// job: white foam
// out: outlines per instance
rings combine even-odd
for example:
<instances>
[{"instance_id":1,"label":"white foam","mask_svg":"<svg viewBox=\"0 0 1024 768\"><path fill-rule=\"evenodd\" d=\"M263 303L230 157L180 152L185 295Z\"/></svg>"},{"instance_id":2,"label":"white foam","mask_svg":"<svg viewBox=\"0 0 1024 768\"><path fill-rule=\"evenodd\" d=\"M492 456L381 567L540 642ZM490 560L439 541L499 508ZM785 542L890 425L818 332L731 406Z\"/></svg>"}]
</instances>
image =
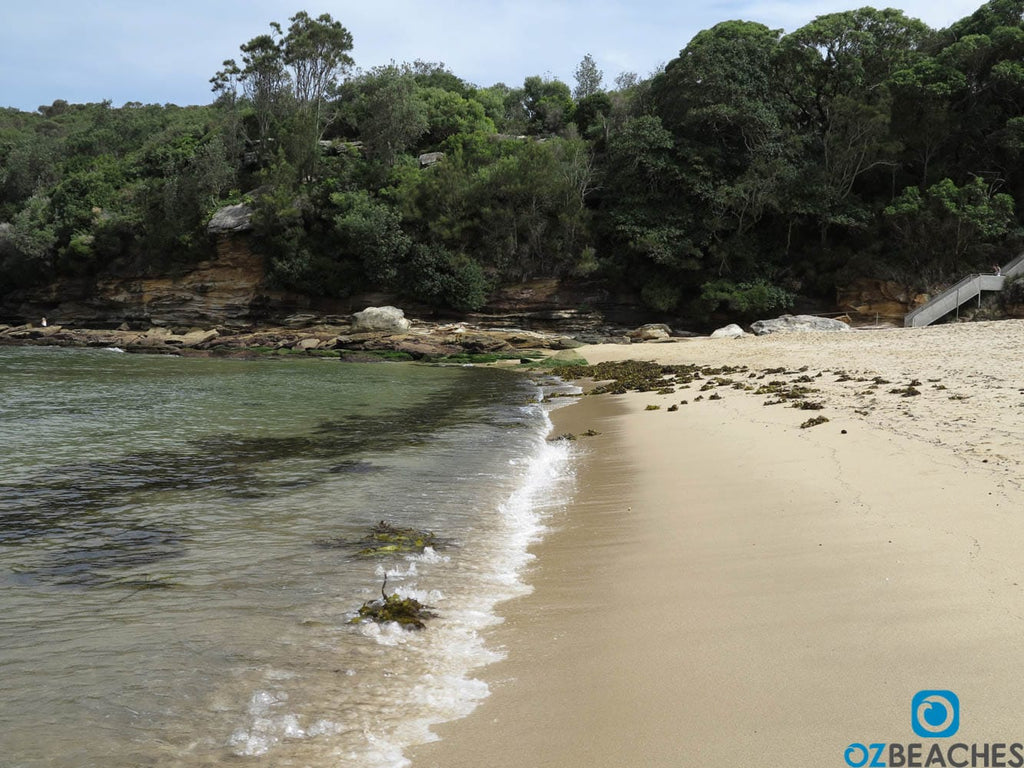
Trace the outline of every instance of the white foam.
<instances>
[{"instance_id":1,"label":"white foam","mask_svg":"<svg viewBox=\"0 0 1024 768\"><path fill-rule=\"evenodd\" d=\"M268 680L269 689L253 693L247 726L233 733L230 746L238 756L263 756L285 739L307 739L336 733L346 742L337 756L343 763L378 768L403 768L411 764L403 752L410 746L436 740L432 726L469 715L490 692L487 683L474 677L475 670L505 658L504 650L487 647L483 631L503 622L496 609L501 602L531 592L523 576L533 557L528 548L544 534L548 518L567 503L572 491L572 446L564 441L548 442L539 429L527 456L508 462L508 474L494 479L509 488L504 498L481 511L481 522L455 555L439 553L433 549L379 565L375 576L388 578L387 590L431 606L438 615L424 632L411 632L394 623L365 622L339 626L338 631L360 633L398 661L394 667L387 663L379 681L373 668L347 667L343 673L354 686L372 686L366 706L346 710L344 730L323 708L307 722L288 711L287 697ZM552 426L545 413L545 432Z\"/></svg>"},{"instance_id":2,"label":"white foam","mask_svg":"<svg viewBox=\"0 0 1024 768\"><path fill-rule=\"evenodd\" d=\"M342 727L339 723L325 719L319 719L307 728L303 728L297 714L279 711L288 701L289 697L286 691L257 690L251 697L248 709L249 721L248 726L237 729L231 736L228 743L235 755L243 757L258 757L266 754L277 744L286 739L297 740L342 732Z\"/></svg>"},{"instance_id":3,"label":"white foam","mask_svg":"<svg viewBox=\"0 0 1024 768\"><path fill-rule=\"evenodd\" d=\"M473 586L444 605L441 619L431 625L430 635L424 634L432 672L423 675L409 693L416 710L425 714L419 720L404 723L389 743L409 745L435 740L430 726L469 715L489 693L488 684L470 676L474 670L504 658L504 652L488 648L481 635L482 630L502 622L496 611L498 603L532 591L523 581L524 569L534 557L528 548L541 537L546 529L544 521L556 509L567 503L572 491L571 448L565 441L548 442L543 435L538 435L532 455L509 463L517 477L513 491L496 507L501 525L497 534L487 546L486 559L475 566ZM404 586L399 589L403 594L418 595L419 591ZM428 593L428 601L443 602ZM548 429L552 426L544 413Z\"/></svg>"}]
</instances>

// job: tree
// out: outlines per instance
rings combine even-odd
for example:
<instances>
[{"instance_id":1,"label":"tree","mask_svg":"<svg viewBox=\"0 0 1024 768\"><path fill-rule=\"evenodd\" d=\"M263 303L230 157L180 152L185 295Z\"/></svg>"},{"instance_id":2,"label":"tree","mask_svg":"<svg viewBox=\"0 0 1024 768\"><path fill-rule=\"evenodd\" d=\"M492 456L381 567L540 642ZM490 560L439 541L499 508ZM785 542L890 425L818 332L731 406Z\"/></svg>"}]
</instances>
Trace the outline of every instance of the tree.
<instances>
[{"instance_id":1,"label":"tree","mask_svg":"<svg viewBox=\"0 0 1024 768\"><path fill-rule=\"evenodd\" d=\"M427 108L419 95L413 75L405 68L392 64L375 68L361 78L355 85L359 95L359 103L356 107L357 114L355 120L360 134L371 156L375 158L386 168L393 166L398 156L412 146L430 127Z\"/></svg>"},{"instance_id":2,"label":"tree","mask_svg":"<svg viewBox=\"0 0 1024 768\"><path fill-rule=\"evenodd\" d=\"M652 95L665 127L673 132L678 150L679 168L687 193L681 202L695 208L698 231L691 235L701 242L707 268L719 276L736 270L747 276L761 257L763 239L751 236L764 215L782 210L795 173L795 153L784 123L785 107L775 89L772 64L782 32L754 22L729 21L699 33L652 84Z\"/></svg>"},{"instance_id":3,"label":"tree","mask_svg":"<svg viewBox=\"0 0 1024 768\"><path fill-rule=\"evenodd\" d=\"M574 72L576 87L573 92L573 99L579 101L600 92L603 74L598 68L590 53L586 53Z\"/></svg>"},{"instance_id":4,"label":"tree","mask_svg":"<svg viewBox=\"0 0 1024 768\"><path fill-rule=\"evenodd\" d=\"M278 40L271 35L265 34L256 37L241 46L243 66L239 67L233 59L224 60L224 68L211 79L212 88L234 102L236 84L241 83L244 95L251 106L256 126L255 136L248 137L256 146L258 155L265 160L272 155L272 144L277 123L282 116L290 82L290 77L284 66L281 49ZM280 26L274 24L275 31L280 33Z\"/></svg>"},{"instance_id":5,"label":"tree","mask_svg":"<svg viewBox=\"0 0 1024 768\"><path fill-rule=\"evenodd\" d=\"M890 131L891 99L888 82L893 73L912 65L931 32L925 24L894 9L863 8L853 11L823 15L782 39L775 57L778 87L791 109L790 121L801 139L814 187L805 211L817 218L821 244L825 243L832 225L861 226L866 218L856 200L856 184L868 172L883 166L894 167L900 145Z\"/></svg>"},{"instance_id":6,"label":"tree","mask_svg":"<svg viewBox=\"0 0 1024 768\"><path fill-rule=\"evenodd\" d=\"M525 112L527 124L527 132L533 134L553 134L559 132L571 118L573 107L569 87L557 79L543 79L539 76L530 76L525 79L522 94L522 105Z\"/></svg>"},{"instance_id":7,"label":"tree","mask_svg":"<svg viewBox=\"0 0 1024 768\"><path fill-rule=\"evenodd\" d=\"M390 207L375 200L364 190L350 193L340 193L333 196L332 203L340 208L343 212L334 217L334 225L340 239L340 249L346 257L361 262L365 274L376 287L393 288L401 266L412 244L411 239L402 231L400 216Z\"/></svg>"},{"instance_id":8,"label":"tree","mask_svg":"<svg viewBox=\"0 0 1024 768\"><path fill-rule=\"evenodd\" d=\"M328 95L335 90L340 78L354 63L349 54L353 46L352 36L345 27L326 13L314 19L305 12L300 12L289 19L291 23L281 45L282 61L291 70L301 132L305 134L298 165L304 176L313 172L318 154L318 141L322 138L324 129L335 117L325 113L325 102Z\"/></svg>"},{"instance_id":9,"label":"tree","mask_svg":"<svg viewBox=\"0 0 1024 768\"><path fill-rule=\"evenodd\" d=\"M291 24L285 34L279 22L271 22L272 34L259 35L241 46L243 67L230 58L224 62L224 68L211 79L212 89L233 102L235 85L240 82L254 113L260 157L265 164L277 151L271 144L284 145L281 124L288 110L294 115L296 124L288 134L298 139L289 147L291 159L304 179L313 173L318 155L318 142L334 117L325 110L326 99L336 88L340 78L354 64L348 53L353 47L352 37L346 28L325 13L314 19L304 11L290 18Z\"/></svg>"},{"instance_id":10,"label":"tree","mask_svg":"<svg viewBox=\"0 0 1024 768\"><path fill-rule=\"evenodd\" d=\"M995 192L981 177L976 177L961 187L947 178L923 191L917 186L907 187L884 211L885 217L895 233L901 257L901 266L907 271L899 276L918 282L938 282L958 276L971 267L987 266L994 257L990 255L993 245L1018 229L1014 216L1015 202L1009 194Z\"/></svg>"}]
</instances>

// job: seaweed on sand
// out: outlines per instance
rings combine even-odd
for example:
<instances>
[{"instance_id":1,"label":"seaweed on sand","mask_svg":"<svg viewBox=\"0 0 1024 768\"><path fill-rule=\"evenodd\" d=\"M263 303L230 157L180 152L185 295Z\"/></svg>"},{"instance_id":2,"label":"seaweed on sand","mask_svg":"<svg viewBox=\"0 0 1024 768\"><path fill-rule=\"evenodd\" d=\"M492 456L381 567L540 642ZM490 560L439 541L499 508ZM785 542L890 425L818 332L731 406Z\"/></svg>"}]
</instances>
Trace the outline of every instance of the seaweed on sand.
<instances>
[{"instance_id":1,"label":"seaweed on sand","mask_svg":"<svg viewBox=\"0 0 1024 768\"><path fill-rule=\"evenodd\" d=\"M809 428L823 424L828 422L830 420L823 416L819 416L807 420L800 425L800 428L803 429Z\"/></svg>"}]
</instances>

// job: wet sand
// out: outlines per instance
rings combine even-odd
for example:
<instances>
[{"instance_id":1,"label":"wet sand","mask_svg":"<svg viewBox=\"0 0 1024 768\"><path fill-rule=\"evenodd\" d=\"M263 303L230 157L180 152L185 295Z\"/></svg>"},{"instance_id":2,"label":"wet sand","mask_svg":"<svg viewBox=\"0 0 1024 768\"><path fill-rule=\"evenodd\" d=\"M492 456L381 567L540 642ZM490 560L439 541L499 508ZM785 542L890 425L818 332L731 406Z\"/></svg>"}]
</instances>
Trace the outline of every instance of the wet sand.
<instances>
[{"instance_id":1,"label":"wet sand","mask_svg":"<svg viewBox=\"0 0 1024 768\"><path fill-rule=\"evenodd\" d=\"M957 742L1016 742L1024 708L1018 692L1017 673L1024 656L1024 491L1018 473L1024 454L1024 323L1009 321L918 330L825 334L583 348L587 360L646 359L675 363L748 365L752 383L809 377L825 409L810 413L781 405L764 407L765 396L723 385L709 401L695 384L669 395L642 393L588 397L555 413L556 433L594 428L602 434L576 441L581 454L576 499L535 552L531 595L502 606L506 621L488 637L508 658L482 671L493 692L470 717L436 728L441 740L412 751L412 766L810 766L845 765L842 752L851 742L920 742L911 729L911 698L921 689L949 689L961 698L962 720ZM821 413L829 422L803 430L800 423ZM894 394L918 380L920 396Z\"/></svg>"}]
</instances>

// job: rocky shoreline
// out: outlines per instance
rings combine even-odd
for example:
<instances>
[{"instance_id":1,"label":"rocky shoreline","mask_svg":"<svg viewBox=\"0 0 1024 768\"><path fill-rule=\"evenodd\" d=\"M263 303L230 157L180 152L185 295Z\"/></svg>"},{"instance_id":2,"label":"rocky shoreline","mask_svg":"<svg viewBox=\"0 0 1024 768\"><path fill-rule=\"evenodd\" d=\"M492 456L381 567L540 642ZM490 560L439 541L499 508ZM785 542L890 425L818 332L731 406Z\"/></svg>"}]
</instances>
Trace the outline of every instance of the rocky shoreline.
<instances>
[{"instance_id":1,"label":"rocky shoreline","mask_svg":"<svg viewBox=\"0 0 1024 768\"><path fill-rule=\"evenodd\" d=\"M340 320L314 323L302 327L280 326L243 329L153 326L146 329L96 329L34 324L12 326L0 325L0 346L42 346L116 348L126 352L191 356L233 356L240 357L295 354L356 360L390 359L431 360L465 356L492 356L514 358L531 351L548 353L583 346L584 342L562 334L532 330L483 328L466 323L433 324L416 321L404 329L365 330L356 323ZM629 344L630 337L608 335L601 340Z\"/></svg>"},{"instance_id":2,"label":"rocky shoreline","mask_svg":"<svg viewBox=\"0 0 1024 768\"><path fill-rule=\"evenodd\" d=\"M46 324L45 317L38 324L0 325L0 346L49 346L115 348L126 352L196 356L250 356L295 354L351 360L405 360L486 362L548 356L552 353L595 344L627 344L647 342L672 342L699 334L672 329L666 324L648 324L629 330L609 326L598 329L535 330L493 325L494 318L483 318L487 323L453 322L431 322L407 319L400 308L372 306L348 316L319 317L301 314L285 319L285 325L210 328L153 324L141 329L124 324L116 330ZM851 331L848 321L807 315L784 315L776 319L757 321L750 326L754 334ZM709 338L740 338L749 334L735 323L715 331Z\"/></svg>"}]
</instances>

